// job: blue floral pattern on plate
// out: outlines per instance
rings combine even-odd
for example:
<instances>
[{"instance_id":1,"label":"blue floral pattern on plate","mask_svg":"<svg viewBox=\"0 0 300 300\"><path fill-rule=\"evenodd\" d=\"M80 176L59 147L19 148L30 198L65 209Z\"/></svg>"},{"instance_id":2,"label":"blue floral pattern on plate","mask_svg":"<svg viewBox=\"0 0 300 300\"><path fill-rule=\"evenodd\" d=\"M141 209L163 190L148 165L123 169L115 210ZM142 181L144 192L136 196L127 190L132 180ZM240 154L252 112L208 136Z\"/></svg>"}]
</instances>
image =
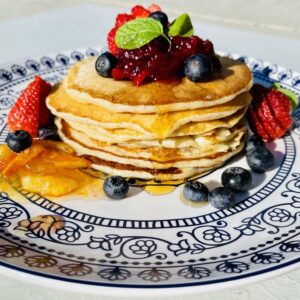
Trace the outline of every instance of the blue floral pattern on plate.
<instances>
[{"instance_id":1,"label":"blue floral pattern on plate","mask_svg":"<svg viewBox=\"0 0 300 300\"><path fill-rule=\"evenodd\" d=\"M300 110L296 110L293 115L295 126L276 146L283 153L278 159L280 162L269 176L250 195L246 195L234 208L224 211L208 208L191 211L187 214L182 206L182 215L171 216L166 210L166 218L143 218L128 216L124 217L108 214L100 210L86 211L83 206L61 203L23 191L17 186L13 187L25 201L19 202L5 192L0 192L0 265L34 275L57 279L61 281L102 286L151 288L174 287L196 285L200 287L210 284L237 280L266 273L278 269L299 265L300 239L300 175L299 171L300 127ZM59 82L66 74L68 68L73 64L87 57L96 56L103 50L88 48L31 59L5 66L0 67L0 142L4 142L7 134L6 121L7 113L22 90L36 74L53 84ZM278 80L285 87L300 95L300 75L276 65L243 56L233 55L233 57L248 64L253 71L255 82L269 86ZM159 205L154 200L152 206ZM140 198L139 203L145 201Z\"/></svg>"}]
</instances>

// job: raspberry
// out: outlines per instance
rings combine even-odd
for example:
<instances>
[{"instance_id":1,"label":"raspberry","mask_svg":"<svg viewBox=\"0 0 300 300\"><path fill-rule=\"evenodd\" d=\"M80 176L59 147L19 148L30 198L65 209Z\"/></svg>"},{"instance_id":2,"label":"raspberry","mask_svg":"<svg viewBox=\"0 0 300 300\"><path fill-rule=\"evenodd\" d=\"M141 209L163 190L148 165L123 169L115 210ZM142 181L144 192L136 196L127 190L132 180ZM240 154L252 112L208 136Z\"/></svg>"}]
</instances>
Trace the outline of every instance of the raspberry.
<instances>
[{"instance_id":1,"label":"raspberry","mask_svg":"<svg viewBox=\"0 0 300 300\"><path fill-rule=\"evenodd\" d=\"M144 18L148 17L149 13L150 15L149 11L142 6L141 5L138 5L134 6L131 10L132 15L136 18Z\"/></svg>"},{"instance_id":2,"label":"raspberry","mask_svg":"<svg viewBox=\"0 0 300 300\"><path fill-rule=\"evenodd\" d=\"M118 28L123 25L129 21L133 20L134 18L135 17L129 14L123 13L122 14L118 14L116 19L115 26L117 28Z\"/></svg>"},{"instance_id":3,"label":"raspberry","mask_svg":"<svg viewBox=\"0 0 300 300\"><path fill-rule=\"evenodd\" d=\"M281 137L286 133L292 124L292 120L290 114L290 103L288 98L284 94L279 91L271 89L270 90L260 85L255 84L252 88L251 93L253 100L252 104L249 110L249 123L253 131L267 141L271 141Z\"/></svg>"},{"instance_id":4,"label":"raspberry","mask_svg":"<svg viewBox=\"0 0 300 300\"><path fill-rule=\"evenodd\" d=\"M113 54L116 54L118 52L118 48L115 43L115 37L117 29L118 28L113 28L109 33L107 39L108 47L109 51Z\"/></svg>"},{"instance_id":5,"label":"raspberry","mask_svg":"<svg viewBox=\"0 0 300 300\"><path fill-rule=\"evenodd\" d=\"M202 47L202 51L201 52L206 55L209 56L213 55L214 53L214 48L212 42L210 40L207 40L203 41Z\"/></svg>"},{"instance_id":6,"label":"raspberry","mask_svg":"<svg viewBox=\"0 0 300 300\"><path fill-rule=\"evenodd\" d=\"M151 5L146 9L150 12L148 13L152 13L157 11L161 11L161 9L159 5L153 4Z\"/></svg>"}]
</instances>

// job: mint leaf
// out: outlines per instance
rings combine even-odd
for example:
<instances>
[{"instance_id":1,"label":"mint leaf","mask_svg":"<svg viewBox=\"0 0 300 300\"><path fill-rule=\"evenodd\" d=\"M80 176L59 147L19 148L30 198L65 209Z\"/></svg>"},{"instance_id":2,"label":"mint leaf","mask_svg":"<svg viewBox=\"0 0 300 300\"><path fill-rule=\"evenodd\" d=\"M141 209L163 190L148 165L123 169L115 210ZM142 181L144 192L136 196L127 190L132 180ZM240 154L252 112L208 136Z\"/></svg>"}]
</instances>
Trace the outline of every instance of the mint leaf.
<instances>
[{"instance_id":1,"label":"mint leaf","mask_svg":"<svg viewBox=\"0 0 300 300\"><path fill-rule=\"evenodd\" d=\"M151 18L137 18L126 23L120 27L118 29L115 36L115 42L117 46L122 49L132 50L143 46L147 44L157 37L162 36L167 39L170 44L171 42L169 39L164 33L162 24L158 21Z\"/></svg>"},{"instance_id":2,"label":"mint leaf","mask_svg":"<svg viewBox=\"0 0 300 300\"><path fill-rule=\"evenodd\" d=\"M168 34L172 36L176 36L187 37L193 35L194 31L193 26L190 19L189 15L185 13L185 14L180 15L170 26L169 29Z\"/></svg>"},{"instance_id":3,"label":"mint leaf","mask_svg":"<svg viewBox=\"0 0 300 300\"><path fill-rule=\"evenodd\" d=\"M297 108L299 104L299 100L296 94L293 92L287 89L281 87L281 85L278 81L277 83L274 83L272 87L276 89L287 96L289 99L292 105L293 110Z\"/></svg>"}]
</instances>

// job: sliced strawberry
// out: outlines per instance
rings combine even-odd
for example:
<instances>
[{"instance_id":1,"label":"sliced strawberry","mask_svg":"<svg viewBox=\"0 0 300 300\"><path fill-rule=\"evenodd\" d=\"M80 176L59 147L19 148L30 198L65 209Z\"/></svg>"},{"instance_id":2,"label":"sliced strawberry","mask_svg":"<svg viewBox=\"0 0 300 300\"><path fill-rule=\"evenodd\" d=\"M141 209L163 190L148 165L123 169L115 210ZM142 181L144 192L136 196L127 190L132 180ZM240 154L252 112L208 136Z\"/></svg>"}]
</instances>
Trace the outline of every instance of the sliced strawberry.
<instances>
[{"instance_id":1,"label":"sliced strawberry","mask_svg":"<svg viewBox=\"0 0 300 300\"><path fill-rule=\"evenodd\" d=\"M289 129L292 124L292 120L290 114L291 108L291 104L287 96L280 92L281 91L274 90L272 89L268 94L267 100L276 118L280 123L282 127L286 130Z\"/></svg>"},{"instance_id":2,"label":"sliced strawberry","mask_svg":"<svg viewBox=\"0 0 300 300\"><path fill-rule=\"evenodd\" d=\"M248 113L249 119L249 123L252 130L256 135L258 135L267 141L271 141L271 139L261 122L258 118L256 114L256 113L252 107L250 107Z\"/></svg>"},{"instance_id":3,"label":"sliced strawberry","mask_svg":"<svg viewBox=\"0 0 300 300\"><path fill-rule=\"evenodd\" d=\"M132 15L136 18L144 18L148 17L149 13L150 15L149 11L142 6L141 5L138 5L134 6L131 10Z\"/></svg>"},{"instance_id":4,"label":"sliced strawberry","mask_svg":"<svg viewBox=\"0 0 300 300\"><path fill-rule=\"evenodd\" d=\"M278 137L283 135L285 131L281 126L279 122L275 118L273 114L273 112L267 100L267 96L262 99L261 108L262 109L264 116L264 123L266 123L270 124L275 136Z\"/></svg>"},{"instance_id":5,"label":"sliced strawberry","mask_svg":"<svg viewBox=\"0 0 300 300\"><path fill-rule=\"evenodd\" d=\"M267 141L271 141L281 137L285 134L292 124L292 120L290 114L290 103L288 99L285 95L278 91L273 89L268 89L260 85L254 85L251 90L251 94L253 98L252 104L250 108L249 119L249 123L253 131L255 132Z\"/></svg>"},{"instance_id":6,"label":"sliced strawberry","mask_svg":"<svg viewBox=\"0 0 300 300\"><path fill-rule=\"evenodd\" d=\"M146 9L150 12L148 13L152 13L157 11L161 11L161 7L160 6L156 4L153 4L151 5Z\"/></svg>"},{"instance_id":7,"label":"sliced strawberry","mask_svg":"<svg viewBox=\"0 0 300 300\"><path fill-rule=\"evenodd\" d=\"M20 129L24 130L30 133L33 137L37 137L38 128L47 124L51 121L53 117L50 112L46 106L45 101L47 97L51 90L51 85L49 84L40 77L36 76L34 80L25 88L15 104L10 111L8 117L8 126L10 131L14 131Z\"/></svg>"}]
</instances>

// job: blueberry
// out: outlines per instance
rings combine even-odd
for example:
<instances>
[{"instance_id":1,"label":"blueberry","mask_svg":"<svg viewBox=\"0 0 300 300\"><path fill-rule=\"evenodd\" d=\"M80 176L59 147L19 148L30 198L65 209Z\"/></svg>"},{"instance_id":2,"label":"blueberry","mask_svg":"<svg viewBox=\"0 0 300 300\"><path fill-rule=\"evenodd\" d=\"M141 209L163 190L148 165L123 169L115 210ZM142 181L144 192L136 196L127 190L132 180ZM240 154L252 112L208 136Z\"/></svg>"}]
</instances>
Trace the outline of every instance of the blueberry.
<instances>
[{"instance_id":1,"label":"blueberry","mask_svg":"<svg viewBox=\"0 0 300 300\"><path fill-rule=\"evenodd\" d=\"M112 70L116 65L118 60L117 59L114 55L108 52L104 52L97 58L95 66L96 70L96 71L100 76L107 77L111 77L111 74Z\"/></svg>"},{"instance_id":2,"label":"blueberry","mask_svg":"<svg viewBox=\"0 0 300 300\"><path fill-rule=\"evenodd\" d=\"M221 180L224 187L229 188L235 191L247 191L250 187L252 183L252 178L251 173L247 170L243 168L239 167L231 167L229 168L228 168L222 173Z\"/></svg>"},{"instance_id":3,"label":"blueberry","mask_svg":"<svg viewBox=\"0 0 300 300\"><path fill-rule=\"evenodd\" d=\"M231 189L223 187L218 187L209 192L208 199L210 204L216 208L220 209L224 209L232 207L234 204L234 195Z\"/></svg>"},{"instance_id":4,"label":"blueberry","mask_svg":"<svg viewBox=\"0 0 300 300\"><path fill-rule=\"evenodd\" d=\"M127 182L123 177L119 176L112 176L105 179L104 184L104 191L107 196L112 199L118 200L122 199L126 197L129 189L129 186Z\"/></svg>"},{"instance_id":5,"label":"blueberry","mask_svg":"<svg viewBox=\"0 0 300 300\"><path fill-rule=\"evenodd\" d=\"M59 141L61 140L57 132L57 127L54 125L46 125L46 126L39 128L38 133L39 138L43 140L50 140Z\"/></svg>"},{"instance_id":6,"label":"blueberry","mask_svg":"<svg viewBox=\"0 0 300 300\"><path fill-rule=\"evenodd\" d=\"M256 135L252 135L249 139L247 143L246 150L249 151L253 150L258 146L265 146L265 142L258 136Z\"/></svg>"},{"instance_id":7,"label":"blueberry","mask_svg":"<svg viewBox=\"0 0 300 300\"><path fill-rule=\"evenodd\" d=\"M32 138L30 134L26 131L22 130L17 130L13 132L11 132L9 133L6 139L6 142L9 148L13 151L18 153L28 148L32 145Z\"/></svg>"},{"instance_id":8,"label":"blueberry","mask_svg":"<svg viewBox=\"0 0 300 300\"><path fill-rule=\"evenodd\" d=\"M184 195L188 200L198 202L203 201L207 201L208 197L208 188L202 183L198 181L194 180L195 181L189 181L184 185L183 192Z\"/></svg>"},{"instance_id":9,"label":"blueberry","mask_svg":"<svg viewBox=\"0 0 300 300\"><path fill-rule=\"evenodd\" d=\"M211 60L206 56L202 54L196 54L198 55L193 55L188 58L185 64L184 69L184 73L187 78L194 82L198 82L207 80L210 76L213 70L213 68Z\"/></svg>"},{"instance_id":10,"label":"blueberry","mask_svg":"<svg viewBox=\"0 0 300 300\"><path fill-rule=\"evenodd\" d=\"M165 13L160 11L156 11L156 12L151 13L148 17L158 21L162 24L164 30L165 32L168 28L168 17Z\"/></svg>"},{"instance_id":11,"label":"blueberry","mask_svg":"<svg viewBox=\"0 0 300 300\"><path fill-rule=\"evenodd\" d=\"M248 152L246 156L246 159L249 166L252 170L258 173L263 173L269 169L274 165L274 157L272 153L266 148L261 146L257 146L254 150Z\"/></svg>"}]
</instances>

